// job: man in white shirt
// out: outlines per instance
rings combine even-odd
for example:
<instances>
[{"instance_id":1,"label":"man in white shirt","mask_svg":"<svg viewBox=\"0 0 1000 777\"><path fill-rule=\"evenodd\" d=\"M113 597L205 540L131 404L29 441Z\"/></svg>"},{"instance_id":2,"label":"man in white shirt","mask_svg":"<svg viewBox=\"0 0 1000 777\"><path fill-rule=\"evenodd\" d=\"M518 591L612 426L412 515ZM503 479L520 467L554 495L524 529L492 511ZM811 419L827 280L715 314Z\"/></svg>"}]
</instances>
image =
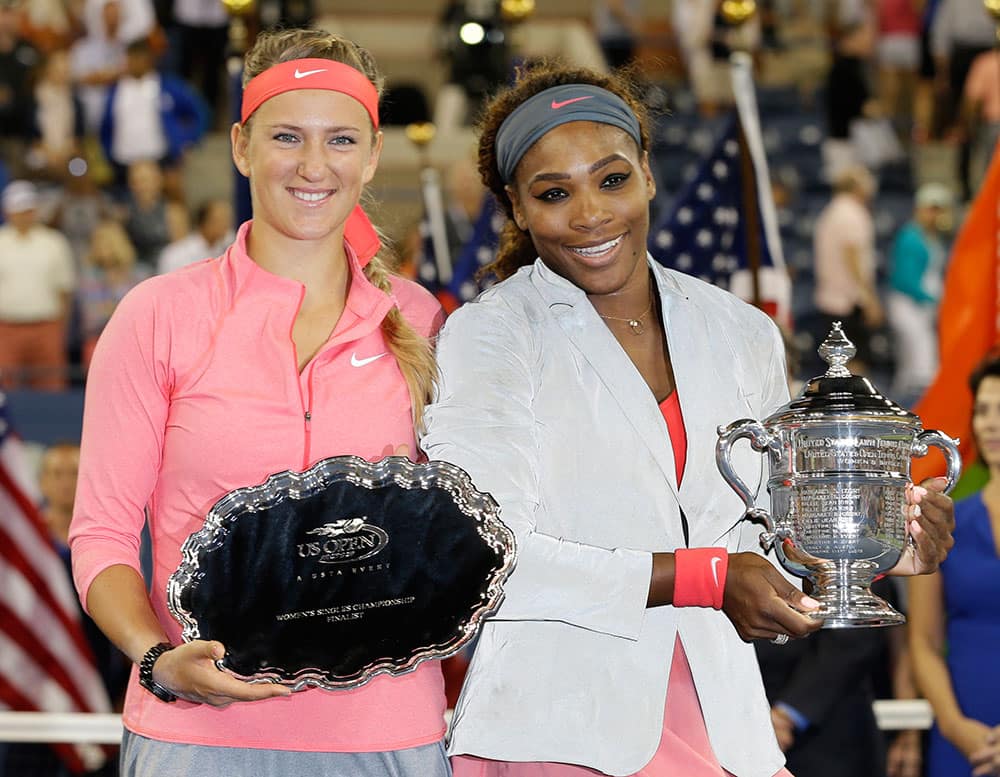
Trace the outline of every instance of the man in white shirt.
<instances>
[{"instance_id":1,"label":"man in white shirt","mask_svg":"<svg viewBox=\"0 0 1000 777\"><path fill-rule=\"evenodd\" d=\"M152 65L153 55L145 45L130 45L127 50L127 72L118 80L116 92L109 107L112 114L113 128L111 135L110 159L119 164L125 166L134 161L147 159L160 160L167 156L168 147L161 116L161 77Z\"/></svg>"},{"instance_id":2,"label":"man in white shirt","mask_svg":"<svg viewBox=\"0 0 1000 777\"><path fill-rule=\"evenodd\" d=\"M36 222L37 192L32 182L17 180L6 187L0 200L7 223L0 228L0 385L11 388L26 384L39 389L58 390L66 387L66 329L76 277L70 244L62 234Z\"/></svg>"},{"instance_id":3,"label":"man in white shirt","mask_svg":"<svg viewBox=\"0 0 1000 777\"><path fill-rule=\"evenodd\" d=\"M205 129L205 110L200 100L183 80L167 73L159 73L155 68L155 56L148 41L138 40L128 44L126 51L126 71L109 90L100 132L102 147L116 174L116 183L124 185L126 167L134 162L151 159L160 163L168 174L179 177L185 151L200 139Z\"/></svg>"},{"instance_id":4,"label":"man in white shirt","mask_svg":"<svg viewBox=\"0 0 1000 777\"><path fill-rule=\"evenodd\" d=\"M197 261L220 255L234 239L232 227L232 208L225 199L207 200L197 211L195 229L188 235L167 245L161 252L157 264L157 273L162 274L175 270Z\"/></svg>"},{"instance_id":5,"label":"man in white shirt","mask_svg":"<svg viewBox=\"0 0 1000 777\"><path fill-rule=\"evenodd\" d=\"M100 130L109 88L124 72L126 59L125 52L126 45L118 36L122 13L120 0L104 0L99 3L101 12L101 27L90 31L74 43L71 52L71 66L74 77L79 85L80 98L84 108L85 124L88 134L97 135Z\"/></svg>"},{"instance_id":6,"label":"man in white shirt","mask_svg":"<svg viewBox=\"0 0 1000 777\"><path fill-rule=\"evenodd\" d=\"M858 349L857 363L851 367L855 372L862 371L870 359L869 342L871 330L881 326L885 317L876 289L875 238L874 222L868 206L875 192L876 184L873 176L863 166L853 165L842 170L834 183L834 196L821 212L816 223L814 235L815 277L814 304L824 320L824 330L818 334L825 336L834 320L840 320L847 335Z\"/></svg>"}]
</instances>

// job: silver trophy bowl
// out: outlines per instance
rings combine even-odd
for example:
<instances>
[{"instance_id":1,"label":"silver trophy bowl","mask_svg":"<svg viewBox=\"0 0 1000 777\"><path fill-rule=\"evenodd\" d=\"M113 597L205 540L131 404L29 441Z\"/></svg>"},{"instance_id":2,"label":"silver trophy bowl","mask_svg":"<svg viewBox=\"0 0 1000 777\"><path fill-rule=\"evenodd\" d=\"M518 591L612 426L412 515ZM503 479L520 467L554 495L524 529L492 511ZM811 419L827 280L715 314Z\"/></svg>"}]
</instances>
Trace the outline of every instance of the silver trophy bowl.
<instances>
[{"instance_id":1,"label":"silver trophy bowl","mask_svg":"<svg viewBox=\"0 0 1000 777\"><path fill-rule=\"evenodd\" d=\"M908 542L905 512L911 458L926 455L929 446L940 448L947 462L947 491L955 485L962 466L957 441L936 430L923 430L920 419L881 395L867 378L853 375L845 366L857 351L837 322L818 351L830 369L809 382L801 394L764 421L744 419L719 427L716 457L721 474L746 504L745 518L764 524L761 542L766 549L773 547L783 568L812 582L812 596L822 605L809 616L823 620L825 628L896 625L905 622L905 617L869 589L873 580L896 565ZM730 446L746 437L754 450L767 455L771 511L756 506L754 496L731 465Z\"/></svg>"}]
</instances>

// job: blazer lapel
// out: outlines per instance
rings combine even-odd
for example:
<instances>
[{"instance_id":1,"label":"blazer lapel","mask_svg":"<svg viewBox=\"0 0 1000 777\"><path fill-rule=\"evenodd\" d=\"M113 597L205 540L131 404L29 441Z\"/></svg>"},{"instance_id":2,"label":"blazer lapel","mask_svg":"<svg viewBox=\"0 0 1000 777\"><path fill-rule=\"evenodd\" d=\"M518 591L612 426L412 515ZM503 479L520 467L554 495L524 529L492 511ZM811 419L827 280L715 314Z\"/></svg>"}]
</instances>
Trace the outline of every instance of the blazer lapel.
<instances>
[{"instance_id":1,"label":"blazer lapel","mask_svg":"<svg viewBox=\"0 0 1000 777\"><path fill-rule=\"evenodd\" d=\"M665 422L653 395L633 363L596 312L583 292L545 266L540 260L534 266L534 285L548 305L550 312L559 326L594 371L616 401L632 428L662 472L672 493L677 497L677 487L673 455Z\"/></svg>"},{"instance_id":2,"label":"blazer lapel","mask_svg":"<svg viewBox=\"0 0 1000 777\"><path fill-rule=\"evenodd\" d=\"M668 276L655 272L659 286L668 348L680 402L687 440L687 451L679 500L690 517L695 506L691 497L705 483L706 469L711 462L713 467L716 432L712 425L713 418L712 403L717 401L718 392L714 389L722 378L717 371L716 354L719 344L709 342L708 327L701 310L683 295Z\"/></svg>"},{"instance_id":3,"label":"blazer lapel","mask_svg":"<svg viewBox=\"0 0 1000 777\"><path fill-rule=\"evenodd\" d=\"M679 499L681 506L688 518L692 546L713 540L720 532L716 526L706 525L705 506L711 502L713 489L725 489L716 462L717 426L752 414L744 396L733 355L719 326L707 318L705 309L688 299L667 272L654 264L654 274L659 284L669 351L687 436L687 453ZM720 418L729 408L733 417Z\"/></svg>"}]
</instances>

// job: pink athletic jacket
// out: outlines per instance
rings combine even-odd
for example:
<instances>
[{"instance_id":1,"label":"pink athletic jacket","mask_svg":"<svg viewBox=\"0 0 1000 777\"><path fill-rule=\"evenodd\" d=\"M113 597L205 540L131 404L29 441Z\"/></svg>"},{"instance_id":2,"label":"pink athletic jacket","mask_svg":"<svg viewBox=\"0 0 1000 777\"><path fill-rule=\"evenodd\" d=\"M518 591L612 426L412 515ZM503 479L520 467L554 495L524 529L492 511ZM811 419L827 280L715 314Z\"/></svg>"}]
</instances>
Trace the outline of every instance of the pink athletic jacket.
<instances>
[{"instance_id":1,"label":"pink athletic jacket","mask_svg":"<svg viewBox=\"0 0 1000 777\"><path fill-rule=\"evenodd\" d=\"M421 335L434 335L444 318L440 307L429 293L409 281L395 278L391 297L368 283L351 251L352 275L345 311L328 341L299 375L291 330L304 294L303 284L265 272L246 254L247 222L226 254L141 283L123 299L99 341L88 377L78 490L70 540L76 585L84 603L92 580L110 565L123 564L139 569L140 531L148 509L153 549L152 606L172 641L180 641L180 628L167 609L165 587L180 560L180 546L221 496L234 488L259 484L271 473L304 469L326 457L350 453L375 461L404 444L417 451L407 386L381 335L380 323L395 303ZM378 751L407 748L437 741L443 736L445 699L439 663L430 661L398 679L381 676L356 690L331 692L311 688L284 698L233 704L223 709L181 701L165 704L139 686L134 670L125 701L124 724L129 730L148 737L172 742L310 751Z\"/></svg>"}]
</instances>

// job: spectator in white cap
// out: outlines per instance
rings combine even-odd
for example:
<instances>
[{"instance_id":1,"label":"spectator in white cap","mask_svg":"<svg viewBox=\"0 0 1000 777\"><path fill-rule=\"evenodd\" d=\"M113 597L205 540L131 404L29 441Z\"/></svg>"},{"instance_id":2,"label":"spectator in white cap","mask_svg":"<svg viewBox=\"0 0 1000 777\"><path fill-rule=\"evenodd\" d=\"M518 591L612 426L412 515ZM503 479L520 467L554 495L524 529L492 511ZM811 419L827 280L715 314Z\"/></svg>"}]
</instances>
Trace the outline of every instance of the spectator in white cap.
<instances>
[{"instance_id":1,"label":"spectator in white cap","mask_svg":"<svg viewBox=\"0 0 1000 777\"><path fill-rule=\"evenodd\" d=\"M953 200L952 192L941 183L926 183L916 191L913 218L901 227L894 240L890 255L890 290L887 302L887 316L895 346L896 364L893 383L893 396L899 401L910 404L917 400L932 380L938 368L936 326L937 310L943 284L943 273L947 254L943 234L947 228Z\"/></svg>"},{"instance_id":2,"label":"spectator in white cap","mask_svg":"<svg viewBox=\"0 0 1000 777\"><path fill-rule=\"evenodd\" d=\"M16 179L4 189L0 203L6 223L0 229L0 385L11 388L27 385L35 388L57 390L66 386L66 330L71 301L76 281L70 244L62 234L37 222L36 213L38 198L34 183Z\"/></svg>"}]
</instances>

